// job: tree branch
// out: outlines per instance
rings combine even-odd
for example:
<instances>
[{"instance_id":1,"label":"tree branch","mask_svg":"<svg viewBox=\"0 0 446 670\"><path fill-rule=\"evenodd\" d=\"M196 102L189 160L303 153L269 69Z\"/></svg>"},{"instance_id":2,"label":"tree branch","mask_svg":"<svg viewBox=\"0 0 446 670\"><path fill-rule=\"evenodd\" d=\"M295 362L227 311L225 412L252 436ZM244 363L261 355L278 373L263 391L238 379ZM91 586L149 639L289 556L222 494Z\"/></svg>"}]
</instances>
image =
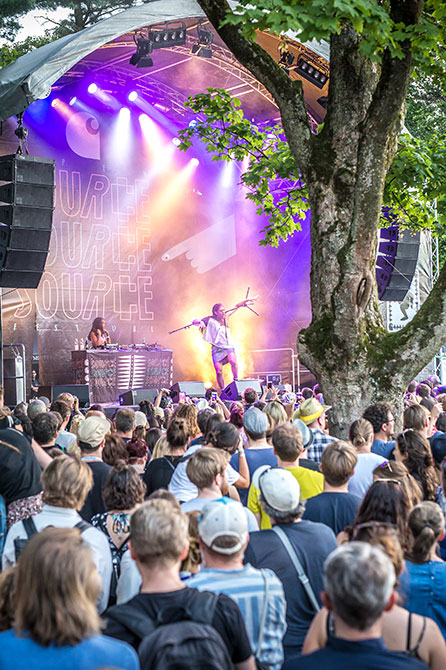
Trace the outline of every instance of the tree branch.
<instances>
[{"instance_id":1,"label":"tree branch","mask_svg":"<svg viewBox=\"0 0 446 670\"><path fill-rule=\"evenodd\" d=\"M310 143L311 133L304 101L302 83L291 80L287 75L261 46L244 38L240 28L229 25L221 25L227 15L231 10L226 0L197 0L200 6L206 14L216 31L240 63L250 71L256 78L272 95L281 112L282 123L292 152L299 168L305 178L310 157Z\"/></svg>"}]
</instances>

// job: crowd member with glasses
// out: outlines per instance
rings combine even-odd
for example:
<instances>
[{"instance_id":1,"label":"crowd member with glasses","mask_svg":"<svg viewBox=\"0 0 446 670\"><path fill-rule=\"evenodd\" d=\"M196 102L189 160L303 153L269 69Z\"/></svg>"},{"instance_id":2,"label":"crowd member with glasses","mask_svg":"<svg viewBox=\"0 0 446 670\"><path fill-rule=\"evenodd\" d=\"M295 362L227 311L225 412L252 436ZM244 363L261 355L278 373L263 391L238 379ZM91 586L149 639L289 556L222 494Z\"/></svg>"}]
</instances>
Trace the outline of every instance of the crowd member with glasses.
<instances>
[{"instance_id":1,"label":"crowd member with glasses","mask_svg":"<svg viewBox=\"0 0 446 670\"><path fill-rule=\"evenodd\" d=\"M391 651L399 652L422 661L433 670L443 670L446 666L446 645L441 632L436 622L429 618L408 611L397 602L389 611L385 611L383 615L383 639L386 647ZM399 585L398 580L404 570L404 558L400 543L395 528L390 525L372 521L356 526L351 540L364 542L379 547L391 559L395 572L396 577L395 590ZM332 614L324 607L315 617L307 634L303 648L303 653L308 654L325 647L329 635L337 635Z\"/></svg>"},{"instance_id":2,"label":"crowd member with glasses","mask_svg":"<svg viewBox=\"0 0 446 670\"><path fill-rule=\"evenodd\" d=\"M404 599L403 605L411 612L430 617L438 623L444 637L446 638L446 566L444 562L437 554L437 544L439 540L443 539L445 532L444 528L445 518L438 504L425 500L414 508L409 517L408 524L410 531L410 545L405 554L407 571L401 578L401 588Z\"/></svg>"},{"instance_id":3,"label":"crowd member with glasses","mask_svg":"<svg viewBox=\"0 0 446 670\"><path fill-rule=\"evenodd\" d=\"M407 429L397 437L394 451L395 459L403 463L407 468L409 472L421 486L424 500L436 501L439 493L439 484L437 472L435 468L432 453L428 441L417 431L413 429Z\"/></svg>"},{"instance_id":4,"label":"crowd member with glasses","mask_svg":"<svg viewBox=\"0 0 446 670\"><path fill-rule=\"evenodd\" d=\"M362 418L366 419L372 424L374 433L374 438L371 449L372 453L380 455L388 459L391 457L394 446L393 436L395 423L395 419L391 405L387 402L377 402L367 407L364 412Z\"/></svg>"},{"instance_id":5,"label":"crowd member with glasses","mask_svg":"<svg viewBox=\"0 0 446 670\"><path fill-rule=\"evenodd\" d=\"M346 527L344 531L337 536L339 545L351 540L357 526L369 522L387 523L396 528L400 542L405 551L408 547L408 537L407 522L411 507L410 501L400 481L396 479L383 478L374 482L368 490L363 500L354 523L351 527Z\"/></svg>"}]
</instances>

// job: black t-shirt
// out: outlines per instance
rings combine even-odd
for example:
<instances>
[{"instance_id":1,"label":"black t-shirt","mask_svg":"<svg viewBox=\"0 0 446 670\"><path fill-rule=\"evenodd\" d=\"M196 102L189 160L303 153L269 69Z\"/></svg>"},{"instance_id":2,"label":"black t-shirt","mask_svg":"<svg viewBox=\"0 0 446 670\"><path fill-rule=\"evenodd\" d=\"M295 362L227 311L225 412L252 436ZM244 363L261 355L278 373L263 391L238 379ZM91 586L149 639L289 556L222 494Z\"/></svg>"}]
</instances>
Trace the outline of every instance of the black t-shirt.
<instances>
[{"instance_id":1,"label":"black t-shirt","mask_svg":"<svg viewBox=\"0 0 446 670\"><path fill-rule=\"evenodd\" d=\"M224 594L219 594L217 603L212 620L210 624L219 633L229 652L233 663L240 663L247 660L252 653L244 622L240 611L236 603L230 598ZM138 594L125 605L126 609L130 605L140 613L147 614L148 618L155 619L159 611L168 607L187 607L198 592L197 589L185 587L183 590L163 593ZM108 609L104 616L106 623L104 634L126 642L137 649L141 641L140 637L134 634L131 629L131 621L128 629L119 622L113 619L113 612L122 606L117 605Z\"/></svg>"},{"instance_id":2,"label":"black t-shirt","mask_svg":"<svg viewBox=\"0 0 446 670\"><path fill-rule=\"evenodd\" d=\"M352 525L362 500L357 496L349 493L337 492L324 492L311 498L307 499L303 518L310 521L323 523L331 528L336 535L346 527Z\"/></svg>"},{"instance_id":3,"label":"black t-shirt","mask_svg":"<svg viewBox=\"0 0 446 670\"><path fill-rule=\"evenodd\" d=\"M174 471L177 465L183 456L174 456L166 455L166 456L152 460L148 465L146 470L143 476L143 480L147 487L147 497L153 492L161 488L167 489Z\"/></svg>"},{"instance_id":4,"label":"black t-shirt","mask_svg":"<svg viewBox=\"0 0 446 670\"><path fill-rule=\"evenodd\" d=\"M79 513L88 523L94 515L103 513L107 511L102 495L103 490L109 474L112 469L112 467L101 461L86 461L93 473L93 486L89 493L83 506Z\"/></svg>"},{"instance_id":5,"label":"black t-shirt","mask_svg":"<svg viewBox=\"0 0 446 670\"><path fill-rule=\"evenodd\" d=\"M42 491L40 479L42 470L32 449L30 443L22 433L12 428L0 429L0 494L4 497L6 506L16 500L36 495ZM13 448L6 445L10 444Z\"/></svg>"}]
</instances>

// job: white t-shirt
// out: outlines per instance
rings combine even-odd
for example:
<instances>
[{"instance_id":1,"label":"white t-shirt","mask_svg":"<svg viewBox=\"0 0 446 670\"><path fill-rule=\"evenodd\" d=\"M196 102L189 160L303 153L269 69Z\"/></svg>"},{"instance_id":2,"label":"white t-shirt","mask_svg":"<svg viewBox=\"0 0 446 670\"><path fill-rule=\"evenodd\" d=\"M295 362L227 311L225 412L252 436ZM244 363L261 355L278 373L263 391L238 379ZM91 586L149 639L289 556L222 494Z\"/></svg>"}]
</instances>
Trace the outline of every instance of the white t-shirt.
<instances>
[{"instance_id":1,"label":"white t-shirt","mask_svg":"<svg viewBox=\"0 0 446 670\"><path fill-rule=\"evenodd\" d=\"M196 486L190 482L186 472L187 460L184 460L178 464L169 484L169 491L181 502L186 502L198 497L198 490ZM229 463L227 467L228 481L231 486L239 479L240 475ZM185 459L204 446L201 444L197 444L188 448L183 458Z\"/></svg>"},{"instance_id":2,"label":"white t-shirt","mask_svg":"<svg viewBox=\"0 0 446 670\"><path fill-rule=\"evenodd\" d=\"M205 341L221 349L231 349L235 346L229 329L226 325L222 324L213 318L210 318L203 336Z\"/></svg>"},{"instance_id":3,"label":"white t-shirt","mask_svg":"<svg viewBox=\"0 0 446 670\"><path fill-rule=\"evenodd\" d=\"M354 494L362 499L373 481L373 470L380 465L387 462L387 460L381 456L373 453L357 453L358 459L353 476L349 479L348 488L349 493Z\"/></svg>"}]
</instances>

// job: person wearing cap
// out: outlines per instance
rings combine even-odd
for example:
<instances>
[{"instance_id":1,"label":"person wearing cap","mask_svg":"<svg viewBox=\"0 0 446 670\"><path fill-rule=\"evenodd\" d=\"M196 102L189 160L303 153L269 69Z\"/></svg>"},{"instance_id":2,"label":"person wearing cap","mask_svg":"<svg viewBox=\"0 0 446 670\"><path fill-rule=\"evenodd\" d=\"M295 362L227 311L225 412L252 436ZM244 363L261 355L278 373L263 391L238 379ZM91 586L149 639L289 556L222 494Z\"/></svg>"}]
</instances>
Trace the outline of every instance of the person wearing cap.
<instances>
[{"instance_id":1,"label":"person wearing cap","mask_svg":"<svg viewBox=\"0 0 446 670\"><path fill-rule=\"evenodd\" d=\"M358 460L356 450L351 444L341 441L336 441L327 446L323 453L320 468L324 476L324 488L323 492L307 500L303 519L323 523L332 529L336 536L346 527L353 524L361 502L361 498L349 492L348 486Z\"/></svg>"},{"instance_id":2,"label":"person wearing cap","mask_svg":"<svg viewBox=\"0 0 446 670\"><path fill-rule=\"evenodd\" d=\"M313 443L308 452L308 458L319 463L321 459L324 448L329 444L337 439L326 433L326 412L331 406L322 405L316 398L312 397L303 401L296 410L293 416L293 420L299 418L313 431Z\"/></svg>"},{"instance_id":3,"label":"person wearing cap","mask_svg":"<svg viewBox=\"0 0 446 670\"><path fill-rule=\"evenodd\" d=\"M209 502L203 508L198 524L199 540L203 561L202 569L188 581L188 586L217 593L224 593L233 599L239 607L243 617L249 639L257 660L263 663L263 667L273 670L280 670L283 662L283 652L282 639L286 630L286 604L282 584L271 570L258 570L249 565L243 565L244 552L249 538L246 516L241 504L228 498L221 498ZM261 634L261 622L264 610L267 584L267 598L263 634Z\"/></svg>"},{"instance_id":4,"label":"person wearing cap","mask_svg":"<svg viewBox=\"0 0 446 670\"><path fill-rule=\"evenodd\" d=\"M151 499L142 504L131 516L129 550L142 579L142 583L139 593L126 602L109 608L105 616L106 623L104 634L125 641L138 650L142 638L138 632L141 627L141 620L145 617L149 621L154 620L163 613L188 611L203 596L194 588L188 588L180 578L179 571L182 560L187 556L189 549L189 525L187 516L175 505L167 499ZM255 665L242 616L236 604L224 594L218 596L212 618L208 622L220 635L223 642L227 648L235 670L255 670ZM139 625L133 626L133 618L137 618ZM146 667L142 661L142 668Z\"/></svg>"},{"instance_id":5,"label":"person wearing cap","mask_svg":"<svg viewBox=\"0 0 446 670\"><path fill-rule=\"evenodd\" d=\"M321 473L300 466L300 459L303 449L302 433L296 424L285 423L277 426L273 432L272 437L274 452L277 457L278 465L289 471L299 483L301 496L304 500L323 492L324 478ZM248 508L257 516L261 529L270 528L271 522L260 501L260 491L257 484L258 476L254 473L248 496ZM262 471L262 466L256 472Z\"/></svg>"},{"instance_id":6,"label":"person wearing cap","mask_svg":"<svg viewBox=\"0 0 446 670\"><path fill-rule=\"evenodd\" d=\"M255 484L260 491L260 500L265 513L271 520L272 527L278 526L285 533L305 572L317 603L321 604L320 596L323 586L322 574L325 558L337 547L336 538L332 530L323 524L302 520L304 505L301 501L301 490L298 482L291 472L283 468L266 466L254 474ZM283 640L285 659L281 670L293 670L295 662L299 656L307 631L316 612L299 578L289 554L280 538L273 529L267 529L251 535L245 553L244 562L256 568L268 568L273 570L282 583L287 604L287 631Z\"/></svg>"},{"instance_id":7,"label":"person wearing cap","mask_svg":"<svg viewBox=\"0 0 446 670\"><path fill-rule=\"evenodd\" d=\"M301 419L295 418L292 423L297 426L298 426L302 435L302 451L299 457L299 466L302 467L319 472L320 472L319 464L315 461L308 458L308 451L311 447L314 441L314 435L312 430L307 426L304 423Z\"/></svg>"},{"instance_id":8,"label":"person wearing cap","mask_svg":"<svg viewBox=\"0 0 446 670\"><path fill-rule=\"evenodd\" d=\"M38 414L44 412L47 410L45 403L39 399L31 401L28 405L27 410L27 415L32 422L37 415Z\"/></svg>"},{"instance_id":9,"label":"person wearing cap","mask_svg":"<svg viewBox=\"0 0 446 670\"><path fill-rule=\"evenodd\" d=\"M107 511L104 501L102 497L102 492L109 474L112 468L102 461L102 453L105 442L105 438L111 427L109 422L105 417L96 415L91 415L81 422L78 428L77 437L77 442L81 452L81 460L87 463L93 473L93 487L89 492L80 513L83 519L90 522L93 515L103 513Z\"/></svg>"},{"instance_id":10,"label":"person wearing cap","mask_svg":"<svg viewBox=\"0 0 446 670\"><path fill-rule=\"evenodd\" d=\"M269 425L267 414L256 407L251 407L245 411L243 417L243 428L248 439L248 443L244 451L243 457L246 458L251 480L254 472L259 467L263 465L277 465L277 458L274 453L273 449L266 439L266 435ZM239 489L240 500L243 505L247 505L249 489ZM239 470L239 454L238 452L231 457L230 465L237 471Z\"/></svg>"}]
</instances>

